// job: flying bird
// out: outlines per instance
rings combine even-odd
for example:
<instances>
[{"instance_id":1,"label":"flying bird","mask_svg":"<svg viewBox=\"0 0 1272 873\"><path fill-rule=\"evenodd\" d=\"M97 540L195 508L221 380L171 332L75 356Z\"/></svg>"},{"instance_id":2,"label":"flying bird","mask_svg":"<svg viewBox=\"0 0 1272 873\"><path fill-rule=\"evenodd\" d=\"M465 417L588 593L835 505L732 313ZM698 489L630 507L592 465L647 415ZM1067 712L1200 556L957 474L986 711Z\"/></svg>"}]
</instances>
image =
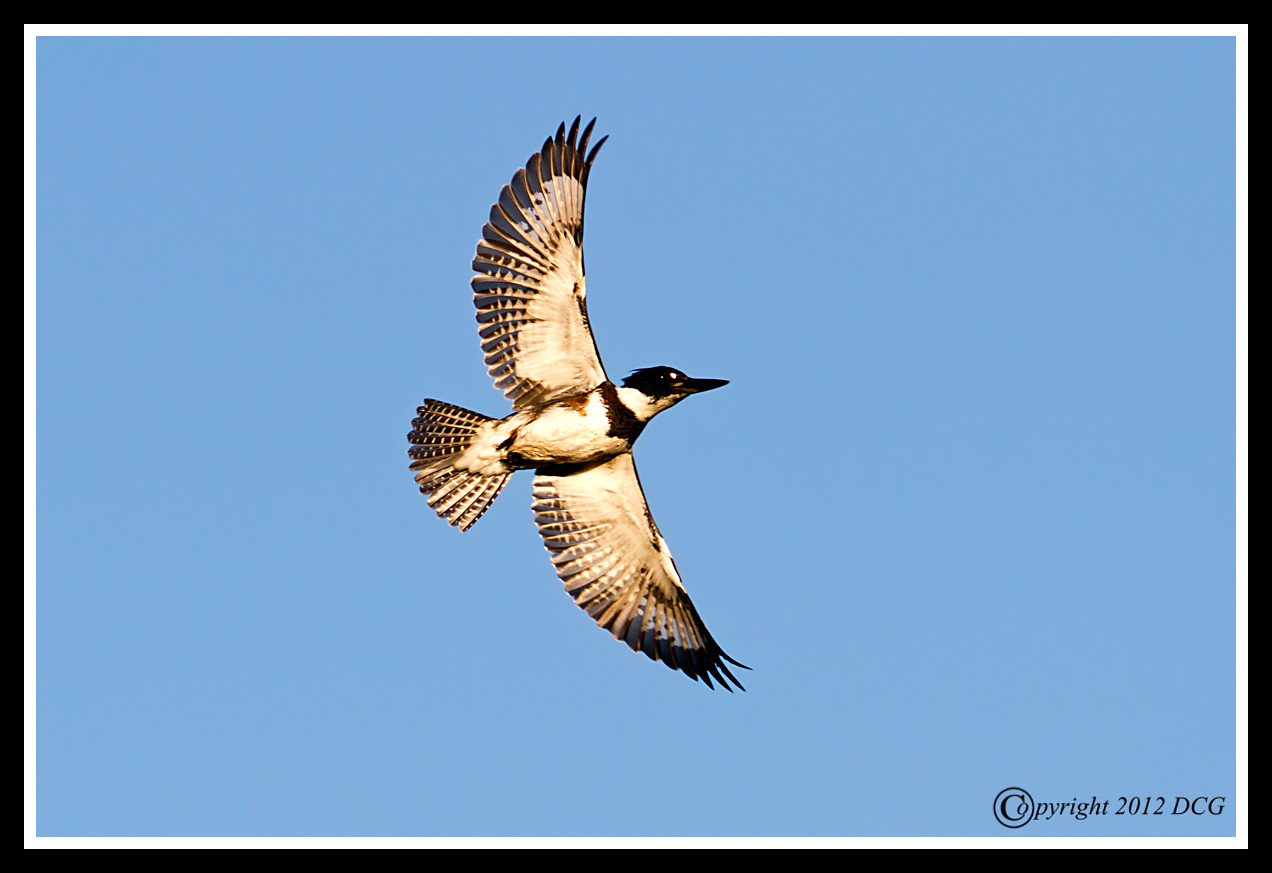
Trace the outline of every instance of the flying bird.
<instances>
[{"instance_id":1,"label":"flying bird","mask_svg":"<svg viewBox=\"0 0 1272 873\"><path fill-rule=\"evenodd\" d=\"M410 464L421 492L440 517L466 531L478 521L517 470L534 469L533 510L538 529L565 590L600 626L633 649L712 687L712 676L726 689L743 688L727 665L750 669L727 655L710 634L686 592L666 542L649 509L630 451L650 419L690 396L726 385L726 380L693 378L668 365L637 369L617 386L607 377L588 319L582 245L586 187L592 164L606 137L587 150L595 119L579 135L580 116L566 133L563 123L502 190L477 245L472 283L482 350L489 373L515 410L500 420L437 400L426 398L408 435Z\"/></svg>"}]
</instances>

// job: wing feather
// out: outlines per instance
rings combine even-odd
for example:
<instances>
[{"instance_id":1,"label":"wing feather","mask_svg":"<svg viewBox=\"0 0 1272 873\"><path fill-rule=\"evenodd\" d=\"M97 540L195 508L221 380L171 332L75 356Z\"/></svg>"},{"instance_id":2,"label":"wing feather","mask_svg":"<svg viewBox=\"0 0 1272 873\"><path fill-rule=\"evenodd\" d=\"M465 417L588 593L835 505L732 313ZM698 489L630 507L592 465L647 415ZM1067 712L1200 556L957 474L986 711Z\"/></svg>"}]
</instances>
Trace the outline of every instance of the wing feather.
<instances>
[{"instance_id":1,"label":"wing feather","mask_svg":"<svg viewBox=\"0 0 1272 873\"><path fill-rule=\"evenodd\" d=\"M581 118L576 118L567 136L564 125L515 174L492 207L476 251L472 284L483 353L490 376L517 409L526 409L589 390L607 379L587 318L585 273L582 246L586 185L592 162L605 138L586 152L595 120L578 137Z\"/></svg>"},{"instance_id":2,"label":"wing feather","mask_svg":"<svg viewBox=\"0 0 1272 873\"><path fill-rule=\"evenodd\" d=\"M631 454L626 452L605 462L575 470L541 471L534 481L534 511L538 528L558 575L571 597L602 627L633 649L712 686L712 677L728 690L742 687L727 665L746 667L725 654L708 631L683 587L668 546L650 515Z\"/></svg>"}]
</instances>

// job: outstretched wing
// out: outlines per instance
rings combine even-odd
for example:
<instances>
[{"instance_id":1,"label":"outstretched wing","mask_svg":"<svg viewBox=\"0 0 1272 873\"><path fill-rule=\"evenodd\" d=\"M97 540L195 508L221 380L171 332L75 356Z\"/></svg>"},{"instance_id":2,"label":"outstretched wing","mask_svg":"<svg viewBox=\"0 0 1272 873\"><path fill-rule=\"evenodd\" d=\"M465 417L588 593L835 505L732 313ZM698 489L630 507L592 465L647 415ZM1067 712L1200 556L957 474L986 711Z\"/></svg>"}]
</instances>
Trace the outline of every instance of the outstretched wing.
<instances>
[{"instance_id":1,"label":"outstretched wing","mask_svg":"<svg viewBox=\"0 0 1272 873\"><path fill-rule=\"evenodd\" d=\"M669 550L648 509L630 452L578 471L553 476L544 468L535 479L533 508L540 533L567 592L600 625L629 646L712 687L711 676L730 692L730 682L742 689L725 662L749 669L725 654L711 636L684 589Z\"/></svg>"},{"instance_id":2,"label":"outstretched wing","mask_svg":"<svg viewBox=\"0 0 1272 873\"><path fill-rule=\"evenodd\" d=\"M564 123L503 189L477 246L472 283L483 352L490 376L518 410L593 389L607 378L587 318L582 244L586 185L591 165L605 138L586 153L595 118L578 141L579 117L566 136Z\"/></svg>"}]
</instances>

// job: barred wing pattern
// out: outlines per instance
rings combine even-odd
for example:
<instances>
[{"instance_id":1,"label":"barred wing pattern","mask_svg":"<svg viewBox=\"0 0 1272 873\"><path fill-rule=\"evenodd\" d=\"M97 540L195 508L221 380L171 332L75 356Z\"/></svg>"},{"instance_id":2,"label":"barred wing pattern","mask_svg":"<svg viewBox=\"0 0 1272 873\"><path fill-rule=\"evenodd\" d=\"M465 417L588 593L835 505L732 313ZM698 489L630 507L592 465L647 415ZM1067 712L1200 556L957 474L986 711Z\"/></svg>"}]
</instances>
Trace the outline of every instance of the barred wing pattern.
<instances>
[{"instance_id":1,"label":"barred wing pattern","mask_svg":"<svg viewBox=\"0 0 1272 873\"><path fill-rule=\"evenodd\" d=\"M534 480L534 511L538 528L565 589L598 624L633 649L712 686L711 676L730 692L730 682L744 690L725 662L749 669L725 654L711 636L685 591L667 545L649 512L631 454L626 453L580 471L562 470L567 475L551 475L543 471Z\"/></svg>"},{"instance_id":2,"label":"barred wing pattern","mask_svg":"<svg viewBox=\"0 0 1272 873\"><path fill-rule=\"evenodd\" d=\"M519 411L591 389L607 379L588 323L582 245L586 183L594 159L606 137L586 153L595 118L577 140L580 118L576 118L567 138L564 123L503 189L477 246L472 284L485 363L496 385Z\"/></svg>"}]
</instances>

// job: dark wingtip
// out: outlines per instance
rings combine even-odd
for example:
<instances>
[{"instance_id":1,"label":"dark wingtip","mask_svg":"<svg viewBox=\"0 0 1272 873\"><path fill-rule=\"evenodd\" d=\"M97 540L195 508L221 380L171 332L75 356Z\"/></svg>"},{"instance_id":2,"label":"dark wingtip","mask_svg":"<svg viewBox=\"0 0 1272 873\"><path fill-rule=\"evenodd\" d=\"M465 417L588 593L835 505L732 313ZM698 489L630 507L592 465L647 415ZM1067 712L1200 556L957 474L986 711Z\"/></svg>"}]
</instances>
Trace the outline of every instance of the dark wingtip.
<instances>
[{"instance_id":1,"label":"dark wingtip","mask_svg":"<svg viewBox=\"0 0 1272 873\"><path fill-rule=\"evenodd\" d=\"M583 131L576 147L581 156L585 155L587 151L587 146L595 124L597 119L593 118ZM576 119L576 125L580 122Z\"/></svg>"},{"instance_id":2,"label":"dark wingtip","mask_svg":"<svg viewBox=\"0 0 1272 873\"><path fill-rule=\"evenodd\" d=\"M608 140L608 135L603 137L595 144L586 158L585 163L589 165L591 164L600 150L602 145Z\"/></svg>"},{"instance_id":3,"label":"dark wingtip","mask_svg":"<svg viewBox=\"0 0 1272 873\"><path fill-rule=\"evenodd\" d=\"M737 679L729 669L725 662L746 670L752 669L744 664L735 660L721 650L717 648L719 659L714 666L718 666L719 670L742 691L746 690L742 683ZM717 673L717 677L726 688L728 687L723 678Z\"/></svg>"}]
</instances>

